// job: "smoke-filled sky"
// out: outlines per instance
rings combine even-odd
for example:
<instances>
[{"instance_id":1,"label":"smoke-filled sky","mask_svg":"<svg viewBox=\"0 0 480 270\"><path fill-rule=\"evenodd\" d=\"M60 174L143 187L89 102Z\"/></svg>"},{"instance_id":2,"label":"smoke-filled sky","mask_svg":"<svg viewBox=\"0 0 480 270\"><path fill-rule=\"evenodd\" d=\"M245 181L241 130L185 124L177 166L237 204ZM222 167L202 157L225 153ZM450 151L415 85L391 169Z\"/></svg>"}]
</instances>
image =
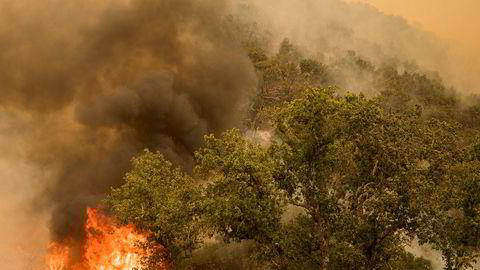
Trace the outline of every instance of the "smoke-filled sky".
<instances>
[{"instance_id":1,"label":"smoke-filled sky","mask_svg":"<svg viewBox=\"0 0 480 270\"><path fill-rule=\"evenodd\" d=\"M433 32L439 36L459 43L463 46L474 51L477 56L480 56L480 17L478 13L480 10L480 1L476 0L395 0L351 0L352 2L356 1L371 4L387 14L402 16L412 23L417 24L425 30Z\"/></svg>"},{"instance_id":2,"label":"smoke-filled sky","mask_svg":"<svg viewBox=\"0 0 480 270\"><path fill-rule=\"evenodd\" d=\"M372 5L355 1L325 0L303 0L299 1L279 0L250 1L242 0L250 3L258 9L257 19L268 21L275 36L279 38L288 37L295 43L315 55L319 53L329 56L336 51L353 50L378 65L390 59L417 63L422 70L438 72L448 86L454 86L460 93L480 93L480 62L474 49L469 49L461 42L455 42L454 38L449 39L431 29L414 24L415 20L398 16L392 16L388 10L381 10ZM419 10L425 10L425 14L447 9L432 1L430 6L424 4L414 5L414 1L395 1L395 3L410 3ZM464 29L459 25L456 31L474 35L479 29L472 30ZM459 10L455 16L462 17L463 13ZM382 3L390 1L378 1Z\"/></svg>"}]
</instances>

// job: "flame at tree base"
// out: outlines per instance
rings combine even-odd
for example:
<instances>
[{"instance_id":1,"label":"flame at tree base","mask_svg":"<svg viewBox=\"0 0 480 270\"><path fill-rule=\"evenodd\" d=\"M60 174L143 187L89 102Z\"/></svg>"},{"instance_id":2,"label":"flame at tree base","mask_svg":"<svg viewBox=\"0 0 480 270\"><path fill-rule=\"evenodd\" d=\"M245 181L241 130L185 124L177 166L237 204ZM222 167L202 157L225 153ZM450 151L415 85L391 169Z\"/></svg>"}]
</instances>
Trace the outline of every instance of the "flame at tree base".
<instances>
[{"instance_id":1,"label":"flame at tree base","mask_svg":"<svg viewBox=\"0 0 480 270\"><path fill-rule=\"evenodd\" d=\"M147 236L136 231L134 225L118 226L113 219L106 216L97 209L88 208L87 211L87 221L85 225L86 235L85 245L83 249L83 260L79 263L72 263L69 261L70 257L70 249L68 244L54 243L49 245L47 260L48 270L129 270L142 269L143 258L148 255L140 245L146 243ZM167 269L167 263L156 264L156 269Z\"/></svg>"}]
</instances>

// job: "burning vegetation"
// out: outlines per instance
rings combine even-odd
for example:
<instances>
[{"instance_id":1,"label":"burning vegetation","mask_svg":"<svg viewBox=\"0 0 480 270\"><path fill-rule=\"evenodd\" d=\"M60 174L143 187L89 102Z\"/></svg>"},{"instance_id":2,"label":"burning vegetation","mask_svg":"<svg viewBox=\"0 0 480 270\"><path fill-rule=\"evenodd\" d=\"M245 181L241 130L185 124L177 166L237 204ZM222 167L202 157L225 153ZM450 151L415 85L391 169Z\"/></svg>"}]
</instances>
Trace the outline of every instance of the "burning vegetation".
<instances>
[{"instance_id":1,"label":"burning vegetation","mask_svg":"<svg viewBox=\"0 0 480 270\"><path fill-rule=\"evenodd\" d=\"M146 261L147 253L143 247L149 235L138 232L133 225L120 225L111 218L103 214L101 210L92 208L87 208L87 219L85 225L86 238L85 243L80 254L75 255L71 254L70 248L68 239L62 243L50 243L48 250L48 254L46 260L49 270L132 270L141 269ZM157 270L167 269L167 262L160 262L155 265ZM72 256L80 256L80 260L72 260ZM161 253L163 248L157 248L156 252Z\"/></svg>"}]
</instances>

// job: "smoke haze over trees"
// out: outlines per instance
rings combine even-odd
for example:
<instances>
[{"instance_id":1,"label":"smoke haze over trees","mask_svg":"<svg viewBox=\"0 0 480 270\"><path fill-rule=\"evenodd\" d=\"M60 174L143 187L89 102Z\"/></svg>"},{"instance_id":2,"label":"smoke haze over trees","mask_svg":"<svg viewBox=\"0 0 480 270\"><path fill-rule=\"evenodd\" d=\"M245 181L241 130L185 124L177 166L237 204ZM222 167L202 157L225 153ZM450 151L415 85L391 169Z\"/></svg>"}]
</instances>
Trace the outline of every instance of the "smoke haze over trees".
<instances>
[{"instance_id":1,"label":"smoke haze over trees","mask_svg":"<svg viewBox=\"0 0 480 270\"><path fill-rule=\"evenodd\" d=\"M271 109L302 96L304 88L338 86L340 95L347 91L362 92L371 97L381 95L384 101L378 106L397 112L407 107L421 106L423 116L462 124L460 146L470 145L480 120L479 98L463 102L464 97L478 91L480 82L475 74L478 63L467 65L457 52L432 34L416 29L401 18L387 16L370 7L333 0L311 1L260 1L134 0L112 1L108 0L68 1L0 0L0 143L2 150L0 182L5 188L3 215L12 217L6 227L18 235L28 231L43 233L44 228L32 228L29 219L43 223L46 218L51 238L58 241L73 239L81 246L86 207L98 205L112 187L122 186L124 174L131 169L130 160L146 148L161 152L164 157L190 174L196 164L193 153L204 145L203 135L213 133L217 135L231 127L271 130ZM275 203L266 207L272 213L267 228L282 217ZM471 176L476 167L465 164L455 169ZM246 233L237 239L251 239L258 236L249 233L250 228L238 228ZM8 254L9 245L23 239L8 236L11 241L0 246ZM258 186L263 191L273 192L267 184ZM26 269L25 264L12 264L14 269ZM253 156L254 160L268 163L268 159ZM209 190L221 199L221 190ZM266 179L274 172L267 172L262 179ZM459 234L452 241L462 242ZM469 193L467 188L458 194ZM271 166L260 162L258 166Z\"/></svg>"}]
</instances>

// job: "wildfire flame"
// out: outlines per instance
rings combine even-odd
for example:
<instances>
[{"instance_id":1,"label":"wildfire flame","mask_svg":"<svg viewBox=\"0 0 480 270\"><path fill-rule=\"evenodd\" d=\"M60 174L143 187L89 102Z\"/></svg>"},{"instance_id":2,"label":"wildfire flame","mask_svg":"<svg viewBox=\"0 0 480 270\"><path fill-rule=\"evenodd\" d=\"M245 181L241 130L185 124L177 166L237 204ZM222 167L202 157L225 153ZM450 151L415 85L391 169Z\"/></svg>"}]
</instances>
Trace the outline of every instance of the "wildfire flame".
<instances>
[{"instance_id":1,"label":"wildfire flame","mask_svg":"<svg viewBox=\"0 0 480 270\"><path fill-rule=\"evenodd\" d=\"M130 270L141 269L142 265L142 259L147 253L138 245L146 242L147 236L136 231L134 225L118 226L112 218L105 216L102 212L97 209L89 208L87 211L87 221L85 225L86 237L86 241L83 253L84 261L71 266L69 263L69 248L68 244L53 243L49 245L47 260L48 270ZM159 268L166 269L166 265Z\"/></svg>"},{"instance_id":2,"label":"wildfire flame","mask_svg":"<svg viewBox=\"0 0 480 270\"><path fill-rule=\"evenodd\" d=\"M49 265L49 270L61 270L65 269L66 265L68 262L69 251L68 247L55 243L51 243L53 244L50 244L48 249L49 253L47 257L48 267Z\"/></svg>"}]
</instances>

